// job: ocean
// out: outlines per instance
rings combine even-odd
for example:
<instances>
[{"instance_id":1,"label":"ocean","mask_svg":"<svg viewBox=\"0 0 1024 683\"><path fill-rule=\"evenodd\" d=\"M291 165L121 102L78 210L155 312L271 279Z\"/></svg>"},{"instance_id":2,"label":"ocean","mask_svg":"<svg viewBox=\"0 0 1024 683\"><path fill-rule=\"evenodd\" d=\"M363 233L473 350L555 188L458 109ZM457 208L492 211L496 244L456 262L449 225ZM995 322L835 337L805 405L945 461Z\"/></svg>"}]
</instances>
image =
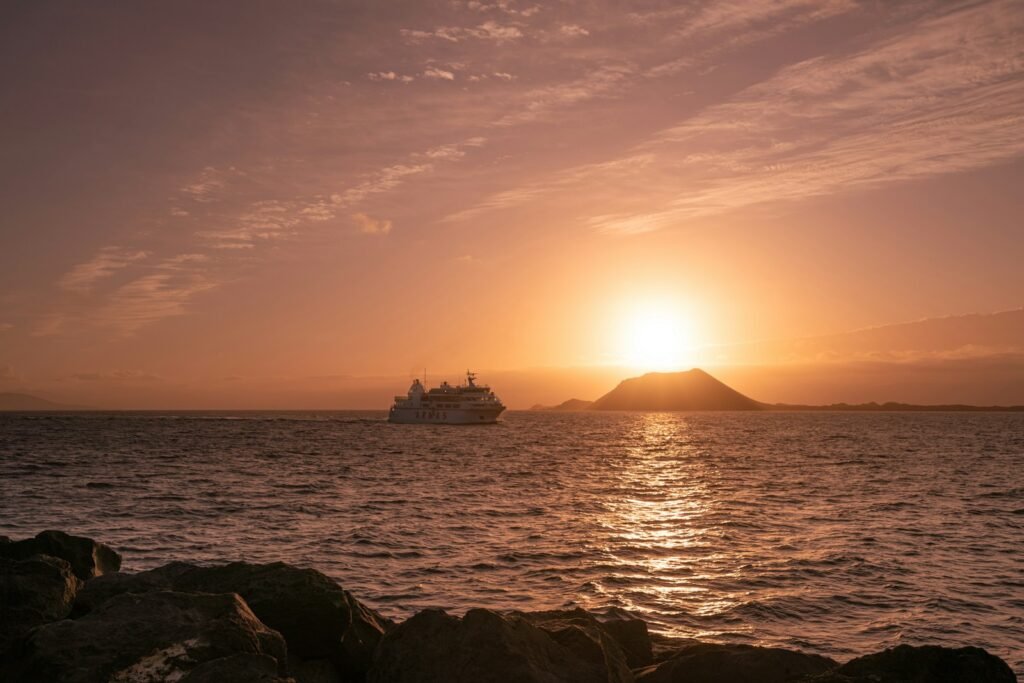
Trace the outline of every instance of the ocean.
<instances>
[{"instance_id":1,"label":"ocean","mask_svg":"<svg viewBox=\"0 0 1024 683\"><path fill-rule=\"evenodd\" d=\"M844 660L901 643L983 646L1024 676L1024 413L507 413L497 426L388 425L383 412L239 413L138 413L0 414L0 533L18 539L51 527L96 538L122 552L127 570L142 570L170 562L281 561L318 568L385 615L400 619L428 606L460 613L471 607L532 610L576 606L598 611L620 610L642 617L657 631L707 640L790 647Z\"/></svg>"}]
</instances>

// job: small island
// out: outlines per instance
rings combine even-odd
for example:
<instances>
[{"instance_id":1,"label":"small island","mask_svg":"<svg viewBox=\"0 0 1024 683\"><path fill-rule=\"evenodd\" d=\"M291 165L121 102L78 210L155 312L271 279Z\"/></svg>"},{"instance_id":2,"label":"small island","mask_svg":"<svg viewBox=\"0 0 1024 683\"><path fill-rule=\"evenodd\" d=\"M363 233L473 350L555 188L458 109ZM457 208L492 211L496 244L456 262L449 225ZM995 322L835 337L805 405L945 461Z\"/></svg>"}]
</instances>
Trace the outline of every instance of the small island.
<instances>
[{"instance_id":1,"label":"small island","mask_svg":"<svg viewBox=\"0 0 1024 683\"><path fill-rule=\"evenodd\" d=\"M752 399L726 385L703 370L694 368L688 371L672 372L653 372L624 380L611 391L594 401L571 399L552 407L537 405L531 409L554 412L595 411L636 411L659 412L706 411L844 411L865 412L869 411L986 412L1024 412L1024 406L977 406L961 404L919 405L893 402L854 404L841 403L826 405L770 404Z\"/></svg>"}]
</instances>

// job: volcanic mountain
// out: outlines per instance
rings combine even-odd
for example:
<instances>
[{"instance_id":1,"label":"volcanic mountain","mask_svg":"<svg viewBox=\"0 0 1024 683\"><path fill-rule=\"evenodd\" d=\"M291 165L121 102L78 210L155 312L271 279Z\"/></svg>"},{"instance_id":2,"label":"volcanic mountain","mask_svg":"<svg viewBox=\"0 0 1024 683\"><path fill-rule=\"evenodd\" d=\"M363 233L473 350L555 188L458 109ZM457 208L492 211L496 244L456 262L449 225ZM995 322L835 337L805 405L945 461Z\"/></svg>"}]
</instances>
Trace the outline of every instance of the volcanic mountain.
<instances>
[{"instance_id":1,"label":"volcanic mountain","mask_svg":"<svg viewBox=\"0 0 1024 683\"><path fill-rule=\"evenodd\" d=\"M649 373L639 377L624 380L617 387L594 402L588 410L678 411L723 410L764 410L770 407L739 393L700 369L693 369L689 371L666 373Z\"/></svg>"}]
</instances>

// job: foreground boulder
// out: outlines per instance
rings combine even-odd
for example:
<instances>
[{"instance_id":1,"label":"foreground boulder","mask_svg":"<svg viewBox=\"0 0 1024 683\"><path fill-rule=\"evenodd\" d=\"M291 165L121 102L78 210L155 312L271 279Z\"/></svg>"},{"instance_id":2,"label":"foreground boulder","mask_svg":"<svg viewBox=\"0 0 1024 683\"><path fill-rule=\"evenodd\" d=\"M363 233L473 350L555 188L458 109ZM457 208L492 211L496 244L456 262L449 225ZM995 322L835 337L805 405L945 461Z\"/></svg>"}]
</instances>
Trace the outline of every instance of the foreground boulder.
<instances>
[{"instance_id":1,"label":"foreground boulder","mask_svg":"<svg viewBox=\"0 0 1024 683\"><path fill-rule=\"evenodd\" d=\"M126 593L145 593L157 591L169 591L175 589L175 580L184 573L197 569L197 565L181 562L173 562L155 569L141 572L121 572L105 574L87 582L79 590L74 603L71 617L76 618L90 612L112 597ZM236 592L234 591L218 591L222 592Z\"/></svg>"},{"instance_id":2,"label":"foreground boulder","mask_svg":"<svg viewBox=\"0 0 1024 683\"><path fill-rule=\"evenodd\" d=\"M119 571L121 564L121 556L106 545L85 537L75 536L59 531L42 531L34 538L11 542L0 543L0 557L12 559L25 559L37 555L47 555L62 559L69 563L75 575L83 581L108 573Z\"/></svg>"},{"instance_id":3,"label":"foreground boulder","mask_svg":"<svg viewBox=\"0 0 1024 683\"><path fill-rule=\"evenodd\" d=\"M614 651L616 647L623 655L625 664L630 669L649 665L653 662L652 643L646 624L643 620L631 618L622 618L600 619L595 615L580 608L572 610L563 610L514 613L549 633L558 641L568 646L569 642L578 641L583 642L574 633L578 631L585 635L587 647L599 646L602 652ZM610 646L609 640L615 645Z\"/></svg>"},{"instance_id":4,"label":"foreground boulder","mask_svg":"<svg viewBox=\"0 0 1024 683\"><path fill-rule=\"evenodd\" d=\"M589 629L569 624L556 636L534 625L523 616L514 614L504 616L489 610L473 609L460 619L439 610L426 610L417 614L388 633L381 642L368 680L372 683L503 683L507 681L526 683L628 683L633 680L620 649L612 642L592 633Z\"/></svg>"},{"instance_id":5,"label":"foreground boulder","mask_svg":"<svg viewBox=\"0 0 1024 683\"><path fill-rule=\"evenodd\" d=\"M22 560L0 558L0 652L13 639L28 632L31 628L68 617L80 583L68 563L62 559L41 555Z\"/></svg>"},{"instance_id":6,"label":"foreground boulder","mask_svg":"<svg viewBox=\"0 0 1024 683\"><path fill-rule=\"evenodd\" d=\"M809 676L823 673L835 668L838 664L829 658L777 648L768 648L740 645L699 643L685 646L664 662L637 672L637 683L795 683Z\"/></svg>"},{"instance_id":7,"label":"foreground boulder","mask_svg":"<svg viewBox=\"0 0 1024 683\"><path fill-rule=\"evenodd\" d=\"M1017 679L1006 662L980 648L968 647L955 649L936 646L925 646L917 647L902 645L895 648L855 659L840 667L833 673L807 680L814 683L1015 683Z\"/></svg>"},{"instance_id":8,"label":"foreground boulder","mask_svg":"<svg viewBox=\"0 0 1024 683\"><path fill-rule=\"evenodd\" d=\"M195 680L211 680L211 669L220 681L247 680L245 672L267 672L267 667L273 660L275 676L266 680L281 680L286 672L287 650L282 636L259 621L236 594L184 594L172 592L155 592L146 594L126 594L112 598L86 616L76 620L65 620L38 627L11 649L0 672L0 681L61 681L67 683L90 683L96 681L128 681L143 683L173 680L187 680L186 675L197 674ZM236 655L260 655L257 659ZM213 664L224 657L231 660Z\"/></svg>"},{"instance_id":9,"label":"foreground boulder","mask_svg":"<svg viewBox=\"0 0 1024 683\"><path fill-rule=\"evenodd\" d=\"M81 592L75 606L76 613L87 613L116 595L161 590L208 593L237 593L243 598L257 618L280 633L286 640L294 669L317 668L303 665L306 660L325 660L346 679L362 680L369 668L377 645L391 622L363 604L329 578L316 570L298 568L284 563L256 564L237 562L221 566L207 567L176 563L145 572L104 576L89 582Z\"/></svg>"},{"instance_id":10,"label":"foreground boulder","mask_svg":"<svg viewBox=\"0 0 1024 683\"><path fill-rule=\"evenodd\" d=\"M284 563L252 564L239 562L217 567L200 567L183 573L174 580L176 590L214 592L235 592L242 596L259 619L283 635L293 656L303 659L328 659L346 677L358 679L364 677L373 659L373 654L390 622L360 602L325 575L313 569L301 569Z\"/></svg>"}]
</instances>

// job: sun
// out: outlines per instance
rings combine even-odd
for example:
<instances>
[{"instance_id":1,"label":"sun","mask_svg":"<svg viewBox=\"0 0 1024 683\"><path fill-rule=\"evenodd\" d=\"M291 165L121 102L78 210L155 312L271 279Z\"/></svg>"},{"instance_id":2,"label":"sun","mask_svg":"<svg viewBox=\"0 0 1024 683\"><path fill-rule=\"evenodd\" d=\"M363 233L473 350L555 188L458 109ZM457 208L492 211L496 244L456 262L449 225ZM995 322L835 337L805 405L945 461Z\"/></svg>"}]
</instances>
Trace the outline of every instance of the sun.
<instances>
[{"instance_id":1,"label":"sun","mask_svg":"<svg viewBox=\"0 0 1024 683\"><path fill-rule=\"evenodd\" d=\"M677 307L665 304L649 303L631 307L621 325L620 356L627 366L640 370L657 371L678 370L692 360L693 335L692 330Z\"/></svg>"}]
</instances>

